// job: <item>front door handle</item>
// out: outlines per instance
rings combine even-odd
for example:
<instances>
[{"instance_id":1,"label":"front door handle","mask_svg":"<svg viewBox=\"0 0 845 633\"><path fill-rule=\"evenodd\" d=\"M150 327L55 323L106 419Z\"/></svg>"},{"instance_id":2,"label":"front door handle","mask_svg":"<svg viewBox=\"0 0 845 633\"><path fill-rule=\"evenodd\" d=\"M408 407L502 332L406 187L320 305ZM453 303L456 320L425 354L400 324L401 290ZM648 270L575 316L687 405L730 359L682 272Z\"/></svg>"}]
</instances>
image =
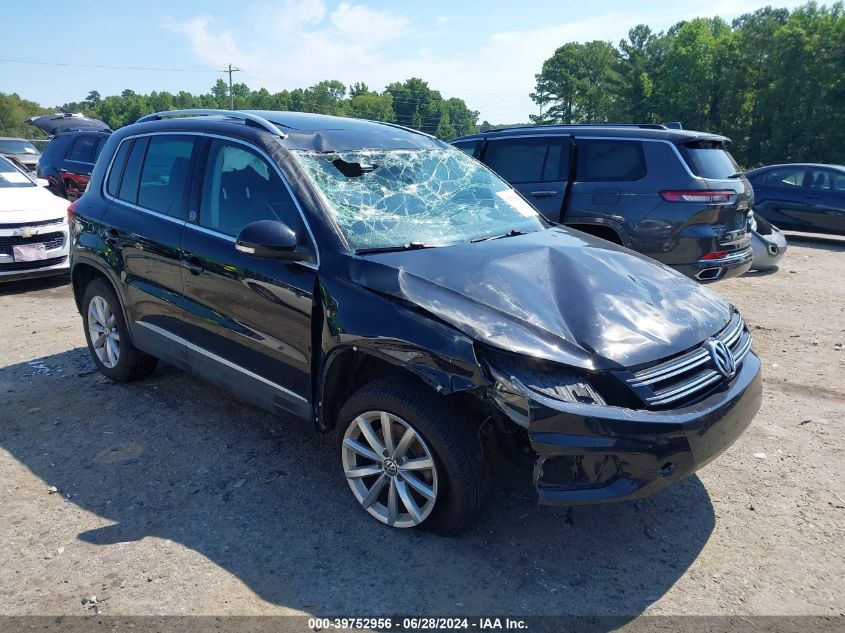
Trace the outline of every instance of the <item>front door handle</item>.
<instances>
[{"instance_id":1,"label":"front door handle","mask_svg":"<svg viewBox=\"0 0 845 633\"><path fill-rule=\"evenodd\" d=\"M805 198L812 199L819 199L821 195L817 194L808 193L804 195L807 197Z\"/></svg>"},{"instance_id":2,"label":"front door handle","mask_svg":"<svg viewBox=\"0 0 845 633\"><path fill-rule=\"evenodd\" d=\"M188 258L182 259L182 263L183 267L190 271L194 275L199 275L204 271L204 267L199 259L194 256Z\"/></svg>"},{"instance_id":3,"label":"front door handle","mask_svg":"<svg viewBox=\"0 0 845 633\"><path fill-rule=\"evenodd\" d=\"M530 192L530 195L535 198L554 197L557 193L557 191L549 190L541 190L539 191L534 191Z\"/></svg>"}]
</instances>

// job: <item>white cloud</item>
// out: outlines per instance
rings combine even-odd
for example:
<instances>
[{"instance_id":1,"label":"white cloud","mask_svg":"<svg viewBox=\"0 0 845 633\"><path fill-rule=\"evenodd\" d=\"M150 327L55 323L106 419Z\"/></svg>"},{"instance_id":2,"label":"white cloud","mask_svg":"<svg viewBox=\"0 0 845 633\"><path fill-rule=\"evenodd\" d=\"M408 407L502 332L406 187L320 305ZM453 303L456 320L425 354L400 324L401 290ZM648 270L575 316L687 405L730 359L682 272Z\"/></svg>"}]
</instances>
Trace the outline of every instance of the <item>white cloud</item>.
<instances>
[{"instance_id":1,"label":"white cloud","mask_svg":"<svg viewBox=\"0 0 845 633\"><path fill-rule=\"evenodd\" d=\"M724 0L715 4L703 2L689 3L676 13L613 13L529 29L492 33L481 47L466 48L459 37L439 41L434 49L428 39L441 32L455 16L432 16L428 24L413 24L400 14L343 1L331 10L323 0L287 0L271 9L248 11L243 14L264 16L263 20L244 25L236 34L230 29L223 29L209 16L199 16L183 21L168 20L164 26L184 36L195 56L204 63L221 66L231 62L244 69L244 80L253 87L261 85L271 90L309 86L323 79L338 79L348 84L361 80L378 89L391 82L418 75L445 95L463 97L471 108L481 110L481 118L496 122L523 122L538 109L528 96L534 87L534 76L556 48L568 41L608 40L617 43L634 24L647 23L657 32L678 21L702 15L732 17L762 6L760 0ZM796 5L800 0L783 0Z\"/></svg>"}]
</instances>

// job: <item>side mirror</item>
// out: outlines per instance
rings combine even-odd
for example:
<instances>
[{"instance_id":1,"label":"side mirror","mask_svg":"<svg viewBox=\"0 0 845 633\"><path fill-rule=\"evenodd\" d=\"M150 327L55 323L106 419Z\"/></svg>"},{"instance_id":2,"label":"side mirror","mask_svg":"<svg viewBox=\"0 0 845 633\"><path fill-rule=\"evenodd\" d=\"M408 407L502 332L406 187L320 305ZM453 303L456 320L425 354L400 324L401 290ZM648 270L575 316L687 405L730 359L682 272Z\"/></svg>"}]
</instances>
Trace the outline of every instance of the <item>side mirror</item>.
<instances>
[{"instance_id":1,"label":"side mirror","mask_svg":"<svg viewBox=\"0 0 845 633\"><path fill-rule=\"evenodd\" d=\"M296 250L297 244L297 237L293 230L282 222L271 220L259 220L249 224L242 229L236 239L235 248L239 252L260 258L298 261L308 259L308 253Z\"/></svg>"},{"instance_id":2,"label":"side mirror","mask_svg":"<svg viewBox=\"0 0 845 633\"><path fill-rule=\"evenodd\" d=\"M41 178L36 178L36 184L39 186L44 187L48 187L50 183L47 179Z\"/></svg>"}]
</instances>

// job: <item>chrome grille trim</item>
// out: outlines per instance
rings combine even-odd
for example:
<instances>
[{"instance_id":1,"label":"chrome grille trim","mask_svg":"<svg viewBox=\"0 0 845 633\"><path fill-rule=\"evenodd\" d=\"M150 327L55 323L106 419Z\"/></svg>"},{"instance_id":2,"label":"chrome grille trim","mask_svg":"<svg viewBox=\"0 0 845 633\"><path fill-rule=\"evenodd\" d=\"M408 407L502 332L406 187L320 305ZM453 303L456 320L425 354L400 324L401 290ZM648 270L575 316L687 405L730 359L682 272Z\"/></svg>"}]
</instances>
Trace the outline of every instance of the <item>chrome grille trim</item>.
<instances>
[{"instance_id":1,"label":"chrome grille trim","mask_svg":"<svg viewBox=\"0 0 845 633\"><path fill-rule=\"evenodd\" d=\"M702 346L663 363L636 372L626 381L642 398L648 406L662 406L695 395L725 378L710 365L710 356ZM738 367L751 348L752 339L739 313L734 313L728 325L715 337L725 343L732 354ZM669 382L662 386L658 384ZM673 379L678 378L677 383Z\"/></svg>"}]
</instances>

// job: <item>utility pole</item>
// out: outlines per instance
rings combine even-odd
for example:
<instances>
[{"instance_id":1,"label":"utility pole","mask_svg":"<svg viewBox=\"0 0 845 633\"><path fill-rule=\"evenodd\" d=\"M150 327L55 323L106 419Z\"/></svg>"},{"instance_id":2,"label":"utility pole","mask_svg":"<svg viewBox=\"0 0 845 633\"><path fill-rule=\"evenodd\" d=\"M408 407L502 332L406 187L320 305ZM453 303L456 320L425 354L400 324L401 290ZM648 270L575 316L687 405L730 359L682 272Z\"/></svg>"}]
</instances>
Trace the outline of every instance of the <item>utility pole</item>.
<instances>
[{"instance_id":1,"label":"utility pole","mask_svg":"<svg viewBox=\"0 0 845 633\"><path fill-rule=\"evenodd\" d=\"M234 110L234 99L233 90L232 73L241 71L239 68L234 68L231 63L228 65L228 69L223 72L228 72L229 78L229 88L230 106L230 110Z\"/></svg>"}]
</instances>

